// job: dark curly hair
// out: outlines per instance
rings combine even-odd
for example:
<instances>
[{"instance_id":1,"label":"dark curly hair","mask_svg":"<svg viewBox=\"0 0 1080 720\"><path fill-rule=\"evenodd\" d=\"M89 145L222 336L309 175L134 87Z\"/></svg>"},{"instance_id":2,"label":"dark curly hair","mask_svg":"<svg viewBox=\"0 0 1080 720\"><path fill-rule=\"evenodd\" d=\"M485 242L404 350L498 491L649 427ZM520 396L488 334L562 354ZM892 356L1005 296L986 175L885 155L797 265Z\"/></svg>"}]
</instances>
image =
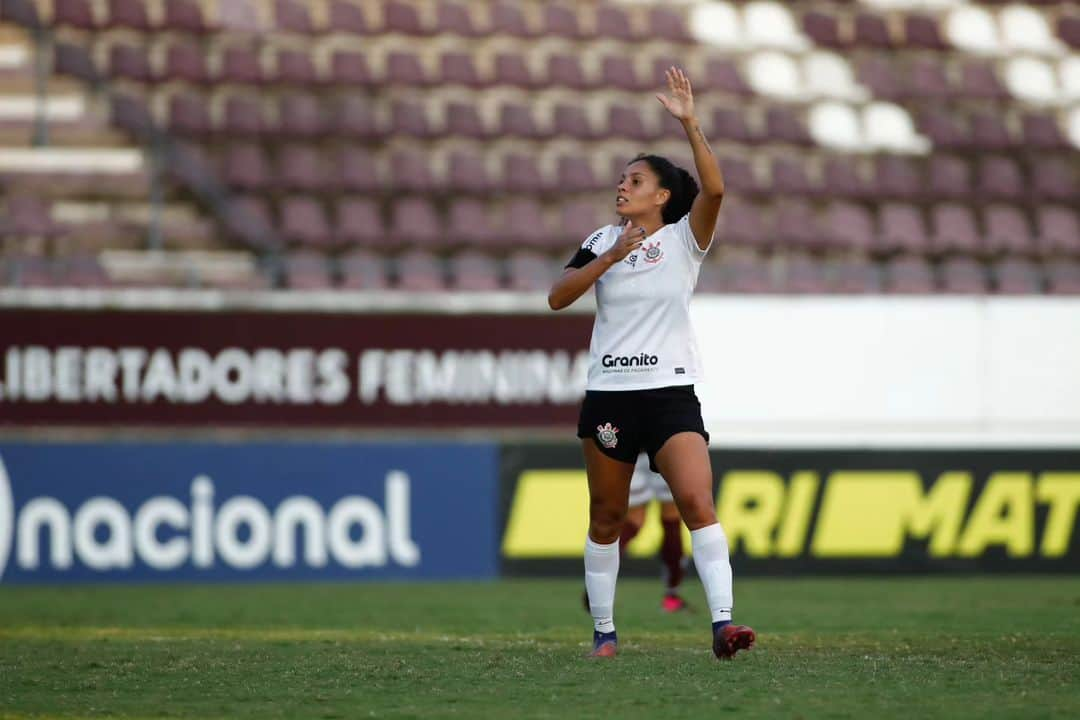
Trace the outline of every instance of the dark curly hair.
<instances>
[{"instance_id":1,"label":"dark curly hair","mask_svg":"<svg viewBox=\"0 0 1080 720\"><path fill-rule=\"evenodd\" d=\"M672 195L662 208L662 218L665 224L672 224L677 222L690 211L692 203L699 191L699 187L695 179L689 172L673 163L665 157L649 154L640 154L633 158L628 164L638 161L645 161L658 176L660 187L668 189Z\"/></svg>"}]
</instances>

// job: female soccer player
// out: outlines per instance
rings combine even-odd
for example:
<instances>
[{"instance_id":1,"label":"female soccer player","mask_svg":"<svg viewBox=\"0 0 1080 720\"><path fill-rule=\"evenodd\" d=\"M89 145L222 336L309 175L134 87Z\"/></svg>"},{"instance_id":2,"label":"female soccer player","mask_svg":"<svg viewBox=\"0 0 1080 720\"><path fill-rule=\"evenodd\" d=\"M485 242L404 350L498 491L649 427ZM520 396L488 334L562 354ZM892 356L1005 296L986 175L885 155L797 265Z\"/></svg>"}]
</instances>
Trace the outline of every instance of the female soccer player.
<instances>
[{"instance_id":1,"label":"female soccer player","mask_svg":"<svg viewBox=\"0 0 1080 720\"><path fill-rule=\"evenodd\" d=\"M672 66L666 73L669 93L655 96L684 127L702 185L701 191L689 173L656 155L641 155L628 164L617 186L615 210L623 223L601 228L588 237L549 292L549 306L556 311L569 306L595 284L597 309L590 349L591 363L579 423L590 494L590 521L585 550L585 580L594 622L593 657L612 657L618 652L613 610L619 562L619 536L627 511L630 480L639 451L646 451L652 468L661 472L691 533L693 560L703 583L713 622L713 652L720 659L752 646L756 636L751 628L732 624L732 577L726 536L716 517L706 433L693 386L702 373L689 315L689 301L712 237L725 188L721 171L696 119L691 84L682 70Z\"/></svg>"}]
</instances>

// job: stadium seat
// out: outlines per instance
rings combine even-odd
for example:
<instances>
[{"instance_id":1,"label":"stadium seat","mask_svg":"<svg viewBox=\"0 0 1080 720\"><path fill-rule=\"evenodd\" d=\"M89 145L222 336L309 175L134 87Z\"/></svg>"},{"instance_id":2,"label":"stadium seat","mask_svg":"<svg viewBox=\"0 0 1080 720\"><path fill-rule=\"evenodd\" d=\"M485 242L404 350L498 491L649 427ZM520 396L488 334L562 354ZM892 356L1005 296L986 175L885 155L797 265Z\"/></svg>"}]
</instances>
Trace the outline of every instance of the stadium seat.
<instances>
[{"instance_id":1,"label":"stadium seat","mask_svg":"<svg viewBox=\"0 0 1080 720\"><path fill-rule=\"evenodd\" d=\"M376 80L364 52L338 49L330 53L329 82L335 85L354 88L360 87L365 88L376 85Z\"/></svg>"},{"instance_id":2,"label":"stadium seat","mask_svg":"<svg viewBox=\"0 0 1080 720\"><path fill-rule=\"evenodd\" d=\"M810 145L814 142L802 121L791 111L783 107L777 106L767 107L765 118L765 135L770 141L795 145Z\"/></svg>"},{"instance_id":3,"label":"stadium seat","mask_svg":"<svg viewBox=\"0 0 1080 720\"><path fill-rule=\"evenodd\" d=\"M762 194L766 189L764 184L759 180L752 164L748 161L739 157L729 156L720 158L719 163L723 173L726 187L738 194L747 195L753 195Z\"/></svg>"},{"instance_id":4,"label":"stadium seat","mask_svg":"<svg viewBox=\"0 0 1080 720\"><path fill-rule=\"evenodd\" d=\"M430 201L416 197L408 197L397 200L391 207L391 219L388 235L391 242L397 245L403 246L431 248L443 246L447 239L445 230L437 211Z\"/></svg>"},{"instance_id":5,"label":"stadium seat","mask_svg":"<svg viewBox=\"0 0 1080 720\"><path fill-rule=\"evenodd\" d=\"M949 48L944 41L940 28L935 18L927 15L910 13L905 15L903 19L904 33L904 42L908 47L936 51L943 51Z\"/></svg>"},{"instance_id":6,"label":"stadium seat","mask_svg":"<svg viewBox=\"0 0 1080 720\"><path fill-rule=\"evenodd\" d=\"M1039 207L1036 212L1037 244L1040 253L1048 256L1065 255L1080 257L1080 221L1075 207L1045 205Z\"/></svg>"},{"instance_id":7,"label":"stadium seat","mask_svg":"<svg viewBox=\"0 0 1080 720\"><path fill-rule=\"evenodd\" d=\"M337 32L359 35L365 35L371 33L371 28L360 5L350 0L328 0L327 12L328 22L328 27L332 28Z\"/></svg>"},{"instance_id":8,"label":"stadium seat","mask_svg":"<svg viewBox=\"0 0 1080 720\"><path fill-rule=\"evenodd\" d=\"M331 183L338 189L350 193L372 194L381 191L385 186L385 182L379 169L375 156L365 147L347 144L332 153Z\"/></svg>"},{"instance_id":9,"label":"stadium seat","mask_svg":"<svg viewBox=\"0 0 1080 720\"><path fill-rule=\"evenodd\" d=\"M266 30L261 21L259 13L254 0L229 0L218 5L217 19L222 29L234 33L256 34Z\"/></svg>"},{"instance_id":10,"label":"stadium seat","mask_svg":"<svg viewBox=\"0 0 1080 720\"><path fill-rule=\"evenodd\" d=\"M640 35L632 26L629 15L618 5L610 4L598 4L596 7L595 26L604 38L612 38L622 42L630 42L640 39Z\"/></svg>"},{"instance_id":11,"label":"stadium seat","mask_svg":"<svg viewBox=\"0 0 1080 720\"><path fill-rule=\"evenodd\" d=\"M879 266L863 258L856 257L842 260L834 265L830 286L834 292L845 294L874 294L881 293L883 288L882 274Z\"/></svg>"},{"instance_id":12,"label":"stadium seat","mask_svg":"<svg viewBox=\"0 0 1080 720\"><path fill-rule=\"evenodd\" d=\"M505 100L498 106L497 135L532 140L539 140L548 137L549 133L542 128L533 116L533 110L530 104Z\"/></svg>"},{"instance_id":13,"label":"stadium seat","mask_svg":"<svg viewBox=\"0 0 1080 720\"><path fill-rule=\"evenodd\" d=\"M825 213L824 224L826 241L829 246L862 252L868 252L874 248L875 231L873 217L867 209L859 205L843 201L837 201L830 204Z\"/></svg>"},{"instance_id":14,"label":"stadium seat","mask_svg":"<svg viewBox=\"0 0 1080 720\"><path fill-rule=\"evenodd\" d=\"M574 200L564 204L560 210L560 217L559 232L552 237L551 247L556 248L569 247L575 243L579 245L586 237L597 229L607 224L602 219L596 203L590 200L579 201Z\"/></svg>"},{"instance_id":15,"label":"stadium seat","mask_svg":"<svg viewBox=\"0 0 1080 720\"><path fill-rule=\"evenodd\" d=\"M343 254L339 261L340 275L340 288L351 290L383 290L389 287L384 259L370 250L356 249Z\"/></svg>"},{"instance_id":16,"label":"stadium seat","mask_svg":"<svg viewBox=\"0 0 1080 720\"><path fill-rule=\"evenodd\" d=\"M962 199L968 197L971 192L971 175L970 168L966 161L956 156L934 154L929 160L927 173L928 179L927 196L931 199Z\"/></svg>"},{"instance_id":17,"label":"stadium seat","mask_svg":"<svg viewBox=\"0 0 1080 720\"><path fill-rule=\"evenodd\" d=\"M232 188L242 191L257 191L269 188L272 183L271 179L272 173L269 160L261 146L251 142L243 142L230 145L225 149L223 163L223 178Z\"/></svg>"},{"instance_id":18,"label":"stadium seat","mask_svg":"<svg viewBox=\"0 0 1080 720\"><path fill-rule=\"evenodd\" d=\"M971 115L969 122L972 146L985 151L1005 151L1014 145L1014 141L1000 113L996 111L980 112Z\"/></svg>"},{"instance_id":19,"label":"stadium seat","mask_svg":"<svg viewBox=\"0 0 1080 720\"><path fill-rule=\"evenodd\" d=\"M534 251L526 250L516 250L508 256L506 263L509 289L524 292L547 292L558 275L556 265L561 268L563 262L554 262L549 258Z\"/></svg>"},{"instance_id":20,"label":"stadium seat","mask_svg":"<svg viewBox=\"0 0 1080 720\"><path fill-rule=\"evenodd\" d=\"M177 92L168 96L168 112L167 125L169 130L174 133L187 136L202 136L211 132L213 126L206 98L196 93Z\"/></svg>"},{"instance_id":21,"label":"stadium seat","mask_svg":"<svg viewBox=\"0 0 1080 720\"><path fill-rule=\"evenodd\" d=\"M277 153L277 184L284 189L306 192L318 192L328 190L335 186L334 179L327 169L319 152L315 147L308 145L289 144L282 147Z\"/></svg>"},{"instance_id":22,"label":"stadium seat","mask_svg":"<svg viewBox=\"0 0 1080 720\"><path fill-rule=\"evenodd\" d=\"M386 32L417 36L428 34L422 23L420 15L416 7L410 4L396 0L389 0L383 3L383 28Z\"/></svg>"},{"instance_id":23,"label":"stadium seat","mask_svg":"<svg viewBox=\"0 0 1080 720\"><path fill-rule=\"evenodd\" d=\"M771 248L776 242L776 236L767 223L769 216L763 207L747 203L736 198L725 200L722 210L719 215L716 236L720 244L765 249Z\"/></svg>"},{"instance_id":24,"label":"stadium seat","mask_svg":"<svg viewBox=\"0 0 1080 720\"><path fill-rule=\"evenodd\" d=\"M66 26L86 31L98 29L99 25L94 12L91 0L53 0L53 23L58 26Z\"/></svg>"},{"instance_id":25,"label":"stadium seat","mask_svg":"<svg viewBox=\"0 0 1080 720\"><path fill-rule=\"evenodd\" d=\"M1034 240L1028 222L1021 211L1016 207L1001 205L991 205L985 209L984 222L983 247L988 254L1027 255L1033 254L1036 249Z\"/></svg>"},{"instance_id":26,"label":"stadium seat","mask_svg":"<svg viewBox=\"0 0 1080 720\"><path fill-rule=\"evenodd\" d=\"M985 294L988 289L988 280L985 269L973 259L965 257L947 258L940 267L941 291L947 294Z\"/></svg>"},{"instance_id":27,"label":"stadium seat","mask_svg":"<svg viewBox=\"0 0 1080 720\"><path fill-rule=\"evenodd\" d=\"M1063 262L1059 261L1048 264L1045 269L1048 292L1054 295L1080 295L1080 262Z\"/></svg>"},{"instance_id":28,"label":"stadium seat","mask_svg":"<svg viewBox=\"0 0 1080 720\"><path fill-rule=\"evenodd\" d=\"M312 57L306 50L298 48L287 48L283 47L277 49L274 55L274 67L269 76L274 82L286 85L307 86L313 86L321 82Z\"/></svg>"},{"instance_id":29,"label":"stadium seat","mask_svg":"<svg viewBox=\"0 0 1080 720\"><path fill-rule=\"evenodd\" d=\"M795 294L807 294L824 293L828 289L824 269L819 261L802 254L795 254L784 257L782 288L784 292Z\"/></svg>"},{"instance_id":30,"label":"stadium seat","mask_svg":"<svg viewBox=\"0 0 1080 720\"><path fill-rule=\"evenodd\" d=\"M451 2L447 0L441 0L436 6L435 33L457 35L469 38L478 38L484 36L484 30L476 25L472 19L466 4L458 2Z\"/></svg>"},{"instance_id":31,"label":"stadium seat","mask_svg":"<svg viewBox=\"0 0 1080 720\"><path fill-rule=\"evenodd\" d=\"M262 105L258 96L245 93L232 93L224 97L221 129L228 135L237 136L254 136L259 135L269 128L264 118Z\"/></svg>"},{"instance_id":32,"label":"stadium seat","mask_svg":"<svg viewBox=\"0 0 1080 720\"><path fill-rule=\"evenodd\" d=\"M439 81L441 85L461 85L472 88L482 87L486 84L481 77L476 65L474 55L464 51L446 51L441 54L439 61L440 73Z\"/></svg>"},{"instance_id":33,"label":"stadium seat","mask_svg":"<svg viewBox=\"0 0 1080 720\"><path fill-rule=\"evenodd\" d=\"M778 2L760 1L748 3L743 9L743 29L751 46L773 48L797 52L807 49L808 42L798 29L790 9Z\"/></svg>"},{"instance_id":34,"label":"stadium seat","mask_svg":"<svg viewBox=\"0 0 1080 720\"><path fill-rule=\"evenodd\" d=\"M1021 56L1013 57L1006 61L1004 79L1010 93L1017 98L1033 104L1052 105L1059 103L1062 95L1054 67L1049 62L1034 57Z\"/></svg>"},{"instance_id":35,"label":"stadium seat","mask_svg":"<svg viewBox=\"0 0 1080 720\"><path fill-rule=\"evenodd\" d=\"M793 57L776 51L763 51L752 54L746 65L748 82L756 93L781 100L796 101L804 100L806 94L805 87L798 63Z\"/></svg>"},{"instance_id":36,"label":"stadium seat","mask_svg":"<svg viewBox=\"0 0 1080 720\"><path fill-rule=\"evenodd\" d=\"M288 244L318 247L325 247L332 244L333 234L323 206L317 199L307 196L287 196L281 202L281 231L284 239Z\"/></svg>"},{"instance_id":37,"label":"stadium seat","mask_svg":"<svg viewBox=\"0 0 1080 720\"><path fill-rule=\"evenodd\" d=\"M603 87L614 90L622 90L630 93L641 92L654 88L653 79L648 77L643 73L639 73L632 60L623 55L618 55L606 55L601 58L599 84Z\"/></svg>"},{"instance_id":38,"label":"stadium seat","mask_svg":"<svg viewBox=\"0 0 1080 720\"><path fill-rule=\"evenodd\" d=\"M817 103L811 107L809 114L809 128L812 138L819 144L828 148L845 151L856 151L864 148L862 123L854 108L846 104L832 101Z\"/></svg>"},{"instance_id":39,"label":"stadium seat","mask_svg":"<svg viewBox=\"0 0 1080 720\"><path fill-rule=\"evenodd\" d=\"M493 83L497 85L508 85L528 89L538 89L542 83L535 79L529 69L524 56L516 52L503 51L496 53L494 60L494 72Z\"/></svg>"},{"instance_id":40,"label":"stadium seat","mask_svg":"<svg viewBox=\"0 0 1080 720\"><path fill-rule=\"evenodd\" d=\"M774 207L774 213L772 237L784 248L809 252L817 251L834 244L829 232L832 228L827 229L818 220L813 207L804 201L792 200L785 201Z\"/></svg>"},{"instance_id":41,"label":"stadium seat","mask_svg":"<svg viewBox=\"0 0 1080 720\"><path fill-rule=\"evenodd\" d=\"M211 29L205 23L200 4L197 0L171 0L163 3L164 9L163 29L178 32L197 34L202 35Z\"/></svg>"},{"instance_id":42,"label":"stadium seat","mask_svg":"<svg viewBox=\"0 0 1080 720\"><path fill-rule=\"evenodd\" d=\"M842 155L830 155L825 158L822 174L824 186L824 193L836 197L861 197L871 194L872 186L862 175L856 160Z\"/></svg>"},{"instance_id":43,"label":"stadium seat","mask_svg":"<svg viewBox=\"0 0 1080 720\"><path fill-rule=\"evenodd\" d=\"M882 206L879 217L879 229L876 237L875 248L886 253L897 253L920 254L927 251L929 234L919 209L912 205L890 203Z\"/></svg>"},{"instance_id":44,"label":"stadium seat","mask_svg":"<svg viewBox=\"0 0 1080 720\"><path fill-rule=\"evenodd\" d=\"M891 50L896 46L891 37L885 16L867 12L859 12L854 19L854 44L859 47L874 48L881 50Z\"/></svg>"},{"instance_id":45,"label":"stadium seat","mask_svg":"<svg viewBox=\"0 0 1080 720\"><path fill-rule=\"evenodd\" d=\"M883 271L883 288L887 293L921 295L932 294L936 290L933 269L923 257L916 255L896 257L884 264Z\"/></svg>"},{"instance_id":46,"label":"stadium seat","mask_svg":"<svg viewBox=\"0 0 1080 720\"><path fill-rule=\"evenodd\" d=\"M1027 52L1039 54L1055 54L1062 50L1062 44L1053 37L1051 29L1042 12L1033 7L1020 5L1010 5L1000 11L998 18L1002 41L1006 49L1013 52Z\"/></svg>"},{"instance_id":47,"label":"stadium seat","mask_svg":"<svg viewBox=\"0 0 1080 720\"><path fill-rule=\"evenodd\" d=\"M1023 176L1017 163L1009 157L1003 156L991 156L983 159L978 165L976 188L979 193L989 198L1018 201L1025 195L1026 187Z\"/></svg>"},{"instance_id":48,"label":"stadium seat","mask_svg":"<svg viewBox=\"0 0 1080 720\"><path fill-rule=\"evenodd\" d=\"M979 60L970 60L963 63L961 68L960 91L965 97L1002 101L1008 99L1009 93L998 76L992 64L988 62Z\"/></svg>"},{"instance_id":49,"label":"stadium seat","mask_svg":"<svg viewBox=\"0 0 1080 720\"><path fill-rule=\"evenodd\" d=\"M1031 149L1052 151L1069 149L1069 145L1060 128L1056 119L1053 115L1036 112L1025 112L1021 117L1021 133L1024 146Z\"/></svg>"},{"instance_id":50,"label":"stadium seat","mask_svg":"<svg viewBox=\"0 0 1080 720\"><path fill-rule=\"evenodd\" d=\"M952 95L952 89L945 73L945 68L938 60L929 58L916 58L907 69L906 84L905 90L908 96L929 100L943 100Z\"/></svg>"},{"instance_id":51,"label":"stadium seat","mask_svg":"<svg viewBox=\"0 0 1080 720\"><path fill-rule=\"evenodd\" d=\"M365 247L375 247L388 245L386 229L377 205L370 198L350 196L343 198L336 203L335 214L334 237L337 244Z\"/></svg>"},{"instance_id":52,"label":"stadium seat","mask_svg":"<svg viewBox=\"0 0 1080 720\"><path fill-rule=\"evenodd\" d=\"M384 81L389 85L403 87L424 87L435 83L437 78L429 77L418 54L411 50L391 50L387 55L384 76Z\"/></svg>"},{"instance_id":53,"label":"stadium seat","mask_svg":"<svg viewBox=\"0 0 1080 720\"><path fill-rule=\"evenodd\" d=\"M502 157L502 170L500 184L503 189L514 193L537 194L551 191L554 187L550 180L543 176L534 156L518 152L510 152Z\"/></svg>"},{"instance_id":54,"label":"stadium seat","mask_svg":"<svg viewBox=\"0 0 1080 720\"><path fill-rule=\"evenodd\" d=\"M444 112L444 122L443 133L448 136L454 136L468 138L481 139L493 137L495 130L486 126L475 104L471 102L450 101L446 106Z\"/></svg>"},{"instance_id":55,"label":"stadium seat","mask_svg":"<svg viewBox=\"0 0 1080 720\"><path fill-rule=\"evenodd\" d=\"M728 140L740 144L751 144L759 142L763 139L762 135L751 128L742 110L738 108L718 107L713 110L711 117L712 126L709 136L722 140Z\"/></svg>"},{"instance_id":56,"label":"stadium seat","mask_svg":"<svg viewBox=\"0 0 1080 720\"><path fill-rule=\"evenodd\" d=\"M501 235L491 220L487 206L480 200L465 198L452 201L449 207L446 235L447 244L466 246L490 246L498 243Z\"/></svg>"},{"instance_id":57,"label":"stadium seat","mask_svg":"<svg viewBox=\"0 0 1080 720\"><path fill-rule=\"evenodd\" d=\"M557 87L575 90L584 90L589 88L593 85L587 78L584 69L578 56L565 53L555 53L547 57L547 84Z\"/></svg>"},{"instance_id":58,"label":"stadium seat","mask_svg":"<svg viewBox=\"0 0 1080 720\"><path fill-rule=\"evenodd\" d=\"M366 98L357 94L350 93L337 98L326 119L329 130L338 135L341 139L349 141L372 141L381 139L387 134L380 125L371 102Z\"/></svg>"},{"instance_id":59,"label":"stadium seat","mask_svg":"<svg viewBox=\"0 0 1080 720\"><path fill-rule=\"evenodd\" d=\"M397 281L397 287L402 290L436 292L446 290L446 280L443 266L439 259L430 253L418 250L412 250L403 254L396 259L395 266Z\"/></svg>"},{"instance_id":60,"label":"stadium seat","mask_svg":"<svg viewBox=\"0 0 1080 720\"><path fill-rule=\"evenodd\" d=\"M263 250L276 250L281 248L282 240L275 229L276 225L263 198L255 196L236 196L230 200L226 211L225 222L226 229L235 237L254 249Z\"/></svg>"},{"instance_id":61,"label":"stadium seat","mask_svg":"<svg viewBox=\"0 0 1080 720\"><path fill-rule=\"evenodd\" d=\"M220 68L215 79L219 82L241 85L259 85L266 79L264 75L258 49L252 45L243 45L231 45L221 50Z\"/></svg>"},{"instance_id":62,"label":"stadium seat","mask_svg":"<svg viewBox=\"0 0 1080 720\"><path fill-rule=\"evenodd\" d=\"M428 117L427 106L420 100L412 100L396 99L390 103L390 126L396 134L406 137L421 139L430 139L436 134Z\"/></svg>"},{"instance_id":63,"label":"stadium seat","mask_svg":"<svg viewBox=\"0 0 1080 720\"><path fill-rule=\"evenodd\" d=\"M105 24L106 28L125 28L142 32L149 32L154 29L148 16L144 0L108 0L107 7L108 18Z\"/></svg>"},{"instance_id":64,"label":"stadium seat","mask_svg":"<svg viewBox=\"0 0 1080 720\"><path fill-rule=\"evenodd\" d=\"M969 207L951 203L936 205L931 211L932 223L932 233L930 237L930 249L936 254L958 253L974 255L980 248L979 238L974 217Z\"/></svg>"},{"instance_id":65,"label":"stadium seat","mask_svg":"<svg viewBox=\"0 0 1080 720\"><path fill-rule=\"evenodd\" d=\"M466 251L450 257L448 263L448 270L452 281L452 285L455 289L465 291L495 291L502 288L501 272L498 264L492 257L473 251Z\"/></svg>"},{"instance_id":66,"label":"stadium seat","mask_svg":"<svg viewBox=\"0 0 1080 720\"><path fill-rule=\"evenodd\" d=\"M570 239L567 234L554 235L544 215L543 209L539 203L530 197L514 197L509 200L503 209L503 219L500 225L500 233L499 244L517 248L521 247L555 249L561 252L572 253L585 239L586 235Z\"/></svg>"},{"instance_id":67,"label":"stadium seat","mask_svg":"<svg viewBox=\"0 0 1080 720\"><path fill-rule=\"evenodd\" d=\"M1007 258L994 264L992 268L992 272L996 292L1000 294L1021 295L1040 294L1043 290L1043 279L1039 268L1029 260L1017 258Z\"/></svg>"},{"instance_id":68,"label":"stadium seat","mask_svg":"<svg viewBox=\"0 0 1080 720\"><path fill-rule=\"evenodd\" d=\"M1077 168L1075 163L1064 157L1049 157L1042 159L1035 160L1030 168L1031 186L1032 193L1037 198L1060 202L1075 204L1076 199L1080 194L1080 184L1077 179Z\"/></svg>"},{"instance_id":69,"label":"stadium seat","mask_svg":"<svg viewBox=\"0 0 1080 720\"><path fill-rule=\"evenodd\" d=\"M806 35L810 37L817 46L838 49L849 47L851 43L841 38L839 23L836 16L831 13L811 11L802 15L802 28Z\"/></svg>"},{"instance_id":70,"label":"stadium seat","mask_svg":"<svg viewBox=\"0 0 1080 720\"><path fill-rule=\"evenodd\" d=\"M925 190L925 182L917 162L902 156L886 154L878 156L875 163L874 190L880 197L909 200L914 199Z\"/></svg>"},{"instance_id":71,"label":"stadium seat","mask_svg":"<svg viewBox=\"0 0 1080 720\"><path fill-rule=\"evenodd\" d=\"M608 186L607 178L598 178L588 158L580 155L560 155L556 161L556 181L560 192L579 193L585 193L604 188Z\"/></svg>"},{"instance_id":72,"label":"stadium seat","mask_svg":"<svg viewBox=\"0 0 1080 720\"><path fill-rule=\"evenodd\" d=\"M276 27L280 32L300 34L311 34L315 30L307 3L296 0L274 0L274 14Z\"/></svg>"},{"instance_id":73,"label":"stadium seat","mask_svg":"<svg viewBox=\"0 0 1080 720\"><path fill-rule=\"evenodd\" d=\"M885 56L879 55L864 55L854 58L856 79L860 83L868 88L874 97L884 100L890 100L894 101L906 96L906 91L896 63Z\"/></svg>"},{"instance_id":74,"label":"stadium seat","mask_svg":"<svg viewBox=\"0 0 1080 720\"><path fill-rule=\"evenodd\" d=\"M584 109L579 103L555 103L553 110L552 133L555 137L566 138L574 138L584 140L593 139L599 136L594 130Z\"/></svg>"},{"instance_id":75,"label":"stadium seat","mask_svg":"<svg viewBox=\"0 0 1080 720\"><path fill-rule=\"evenodd\" d=\"M212 81L206 60L206 54L199 44L179 39L171 42L166 46L164 66L162 77L163 81L176 81L204 85Z\"/></svg>"},{"instance_id":76,"label":"stadium seat","mask_svg":"<svg viewBox=\"0 0 1080 720\"><path fill-rule=\"evenodd\" d=\"M966 51L979 54L995 54L1000 52L1003 47L993 15L987 8L974 5L955 8L945 17L945 33L953 45Z\"/></svg>"},{"instance_id":77,"label":"stadium seat","mask_svg":"<svg viewBox=\"0 0 1080 720\"><path fill-rule=\"evenodd\" d=\"M447 160L447 188L455 193L476 194L486 194L496 187L488 171L484 158L474 150L458 150L450 153Z\"/></svg>"},{"instance_id":78,"label":"stadium seat","mask_svg":"<svg viewBox=\"0 0 1080 720\"><path fill-rule=\"evenodd\" d=\"M290 252L284 257L282 270L286 287L298 290L326 290L331 288L333 284L329 265L325 256L321 253L306 250Z\"/></svg>"},{"instance_id":79,"label":"stadium seat","mask_svg":"<svg viewBox=\"0 0 1080 720\"><path fill-rule=\"evenodd\" d=\"M703 84L703 89L743 97L751 96L755 92L743 77L736 64L728 58L710 57L706 61L702 80L697 84Z\"/></svg>"},{"instance_id":80,"label":"stadium seat","mask_svg":"<svg viewBox=\"0 0 1080 720\"><path fill-rule=\"evenodd\" d=\"M429 162L430 158L426 152L410 150L399 150L391 153L389 157L389 170L390 186L394 191L412 193L431 193L439 187Z\"/></svg>"}]
</instances>

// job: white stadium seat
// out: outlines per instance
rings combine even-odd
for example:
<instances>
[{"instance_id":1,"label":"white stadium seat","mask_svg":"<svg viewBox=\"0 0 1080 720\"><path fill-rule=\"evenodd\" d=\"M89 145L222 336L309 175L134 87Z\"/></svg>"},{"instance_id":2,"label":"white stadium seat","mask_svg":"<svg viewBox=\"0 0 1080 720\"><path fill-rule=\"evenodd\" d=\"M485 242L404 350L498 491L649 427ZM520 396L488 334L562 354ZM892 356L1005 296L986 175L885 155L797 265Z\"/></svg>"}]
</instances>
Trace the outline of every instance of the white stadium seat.
<instances>
[{"instance_id":1,"label":"white stadium seat","mask_svg":"<svg viewBox=\"0 0 1080 720\"><path fill-rule=\"evenodd\" d=\"M1075 107L1069 113L1067 121L1067 135L1070 142L1080 150L1080 107Z\"/></svg>"},{"instance_id":2,"label":"white stadium seat","mask_svg":"<svg viewBox=\"0 0 1080 720\"><path fill-rule=\"evenodd\" d=\"M771 51L762 51L751 56L747 64L747 80L754 90L762 94L792 100L800 99L805 97L804 87L799 72L799 66L795 59L783 53Z\"/></svg>"},{"instance_id":3,"label":"white stadium seat","mask_svg":"<svg viewBox=\"0 0 1080 720\"><path fill-rule=\"evenodd\" d=\"M1009 60L1005 69L1005 82L1012 95L1019 99L1038 104L1057 104L1063 99L1057 84L1053 67L1045 61L1032 57L1017 57Z\"/></svg>"},{"instance_id":4,"label":"white stadium seat","mask_svg":"<svg viewBox=\"0 0 1080 720\"><path fill-rule=\"evenodd\" d=\"M766 47L796 51L806 50L810 45L808 39L799 31L790 10L781 3L757 1L747 4L743 15L745 31L749 45L757 47Z\"/></svg>"},{"instance_id":5,"label":"white stadium seat","mask_svg":"<svg viewBox=\"0 0 1080 720\"><path fill-rule=\"evenodd\" d=\"M689 20L689 28L697 41L723 48L740 48L746 45L740 14L730 2L707 2L694 5L691 9Z\"/></svg>"},{"instance_id":6,"label":"white stadium seat","mask_svg":"<svg viewBox=\"0 0 1080 720\"><path fill-rule=\"evenodd\" d=\"M905 109L895 104L883 102L874 102L863 109L864 140L871 148L901 153L927 153L931 147L929 141L916 133L911 116Z\"/></svg>"},{"instance_id":7,"label":"white stadium seat","mask_svg":"<svg viewBox=\"0 0 1080 720\"><path fill-rule=\"evenodd\" d=\"M1003 48L992 14L984 8L972 6L964 6L951 11L948 15L945 24L945 35L956 47L976 53L987 54L999 54Z\"/></svg>"},{"instance_id":8,"label":"white stadium seat","mask_svg":"<svg viewBox=\"0 0 1080 720\"><path fill-rule=\"evenodd\" d=\"M1043 54L1060 54L1064 47L1054 36L1044 16L1034 8L1022 5L1013 5L1002 10L999 16L999 24L1002 38L1007 49L1015 51L1025 51Z\"/></svg>"},{"instance_id":9,"label":"white stadium seat","mask_svg":"<svg viewBox=\"0 0 1080 720\"><path fill-rule=\"evenodd\" d=\"M1080 100L1080 55L1072 55L1062 60L1059 66L1059 73L1061 86L1063 94L1063 99L1068 102Z\"/></svg>"},{"instance_id":10,"label":"white stadium seat","mask_svg":"<svg viewBox=\"0 0 1080 720\"><path fill-rule=\"evenodd\" d=\"M862 132L858 115L850 105L834 101L826 101L814 105L809 111L809 129L811 135L817 143L835 149L850 151L855 151L863 148Z\"/></svg>"},{"instance_id":11,"label":"white stadium seat","mask_svg":"<svg viewBox=\"0 0 1080 720\"><path fill-rule=\"evenodd\" d=\"M865 101L869 96L868 91L856 82L853 70L847 60L835 53L823 51L810 53L803 63L803 76L810 92L814 97L831 98L853 101Z\"/></svg>"}]
</instances>

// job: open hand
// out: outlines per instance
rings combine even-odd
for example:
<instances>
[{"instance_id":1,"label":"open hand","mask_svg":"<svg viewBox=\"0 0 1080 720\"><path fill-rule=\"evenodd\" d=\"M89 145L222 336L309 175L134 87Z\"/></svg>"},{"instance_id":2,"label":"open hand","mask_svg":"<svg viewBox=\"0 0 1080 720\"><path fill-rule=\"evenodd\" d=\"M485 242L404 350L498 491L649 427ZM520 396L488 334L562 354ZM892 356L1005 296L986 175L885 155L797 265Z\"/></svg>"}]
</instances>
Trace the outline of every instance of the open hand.
<instances>
[{"instance_id":1,"label":"open hand","mask_svg":"<svg viewBox=\"0 0 1080 720\"><path fill-rule=\"evenodd\" d=\"M629 219L621 226L621 233L615 243L608 251L612 259L617 263L631 253L639 249L646 238L647 233L644 227L634 227Z\"/></svg>"},{"instance_id":2,"label":"open hand","mask_svg":"<svg viewBox=\"0 0 1080 720\"><path fill-rule=\"evenodd\" d=\"M665 72L668 83L669 96L659 92L655 96L675 118L681 121L693 117L694 113L694 102L690 83L684 72L679 68L673 66Z\"/></svg>"}]
</instances>

